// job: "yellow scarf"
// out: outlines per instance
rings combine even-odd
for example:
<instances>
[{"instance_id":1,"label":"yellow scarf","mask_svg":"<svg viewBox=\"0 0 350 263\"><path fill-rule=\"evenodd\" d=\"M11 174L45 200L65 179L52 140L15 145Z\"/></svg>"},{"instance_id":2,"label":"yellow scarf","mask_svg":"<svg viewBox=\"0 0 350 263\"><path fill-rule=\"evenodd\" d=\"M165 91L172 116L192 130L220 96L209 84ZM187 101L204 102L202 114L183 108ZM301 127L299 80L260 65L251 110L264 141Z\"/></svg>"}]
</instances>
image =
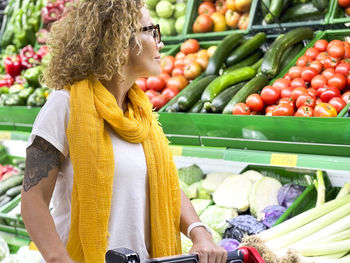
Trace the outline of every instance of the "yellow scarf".
<instances>
[{"instance_id":1,"label":"yellow scarf","mask_svg":"<svg viewBox=\"0 0 350 263\"><path fill-rule=\"evenodd\" d=\"M146 159L149 180L150 202L150 221L151 257L157 257L173 255L181 253L180 230L180 217L181 209L180 190L177 176L177 172L167 140L152 111L152 106L144 92L135 85L128 92L129 103L125 116L118 106L114 96L98 81L86 79L66 88L70 91L70 117L67 132L71 160L73 165L74 177L72 196L71 225L67 247L68 252L73 260L89 263L103 263L108 241L108 225L110 212L115 163L111 140L107 131L106 122L123 139L132 143L142 143Z\"/></svg>"}]
</instances>

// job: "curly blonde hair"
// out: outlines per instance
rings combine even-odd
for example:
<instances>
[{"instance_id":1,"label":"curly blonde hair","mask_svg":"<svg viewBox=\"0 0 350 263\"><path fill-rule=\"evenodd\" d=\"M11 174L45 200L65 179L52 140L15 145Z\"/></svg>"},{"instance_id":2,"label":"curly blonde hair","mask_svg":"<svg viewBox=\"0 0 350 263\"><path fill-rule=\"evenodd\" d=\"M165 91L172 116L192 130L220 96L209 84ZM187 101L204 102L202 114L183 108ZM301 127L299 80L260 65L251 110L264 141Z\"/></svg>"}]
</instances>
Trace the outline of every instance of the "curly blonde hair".
<instances>
[{"instance_id":1,"label":"curly blonde hair","mask_svg":"<svg viewBox=\"0 0 350 263\"><path fill-rule=\"evenodd\" d=\"M61 89L78 81L91 77L95 79L104 79L109 80L116 74L122 78L121 68L128 60L128 47L137 46L141 49L140 38L138 33L141 29L141 24L143 0L78 0L66 13L62 19L52 25L48 42L51 56L51 60L44 72L43 80L49 88Z\"/></svg>"}]
</instances>

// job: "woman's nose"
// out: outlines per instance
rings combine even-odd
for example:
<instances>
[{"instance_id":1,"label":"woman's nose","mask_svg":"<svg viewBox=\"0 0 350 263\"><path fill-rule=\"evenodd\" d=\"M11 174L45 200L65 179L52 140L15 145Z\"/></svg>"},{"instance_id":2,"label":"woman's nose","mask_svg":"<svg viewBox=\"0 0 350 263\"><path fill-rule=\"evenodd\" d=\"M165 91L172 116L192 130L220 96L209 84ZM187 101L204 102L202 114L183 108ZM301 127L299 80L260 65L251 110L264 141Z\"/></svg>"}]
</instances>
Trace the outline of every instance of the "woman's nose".
<instances>
[{"instance_id":1,"label":"woman's nose","mask_svg":"<svg viewBox=\"0 0 350 263\"><path fill-rule=\"evenodd\" d=\"M158 50L160 50L164 47L164 43L162 42L158 43L157 42L157 46Z\"/></svg>"}]
</instances>

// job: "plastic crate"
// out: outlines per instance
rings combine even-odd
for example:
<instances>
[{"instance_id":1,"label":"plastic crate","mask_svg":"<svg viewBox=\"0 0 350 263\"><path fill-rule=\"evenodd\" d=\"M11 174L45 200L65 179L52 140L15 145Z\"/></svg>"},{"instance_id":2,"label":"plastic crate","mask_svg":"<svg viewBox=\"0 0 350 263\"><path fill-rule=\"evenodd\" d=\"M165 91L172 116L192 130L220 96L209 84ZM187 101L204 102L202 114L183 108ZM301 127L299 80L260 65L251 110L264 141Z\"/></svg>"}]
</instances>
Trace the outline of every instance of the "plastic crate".
<instances>
[{"instance_id":1,"label":"plastic crate","mask_svg":"<svg viewBox=\"0 0 350 263\"><path fill-rule=\"evenodd\" d=\"M332 5L330 13L329 22L329 24L333 25L337 25L345 27L350 27L350 17L345 14L344 8L340 7L337 0L332 0Z\"/></svg>"},{"instance_id":2,"label":"plastic crate","mask_svg":"<svg viewBox=\"0 0 350 263\"><path fill-rule=\"evenodd\" d=\"M252 3L249 14L249 18L250 17L248 26L246 30L233 29L220 32L215 32L197 33L193 33L192 28L193 24L195 20L198 15L198 9L199 5L204 1L198 0L189 0L188 3L189 5L191 2L191 8L189 9L190 13L189 20L186 26L185 31L186 29L185 37L186 39L193 38L204 41L207 40L217 40L222 39L233 32L248 33L250 30L252 26L252 19L255 15L255 10L253 7L254 2L256 2L259 0L253 0Z\"/></svg>"},{"instance_id":3,"label":"plastic crate","mask_svg":"<svg viewBox=\"0 0 350 263\"><path fill-rule=\"evenodd\" d=\"M8 130L18 130L28 132L29 130L30 132L36 117L40 111L41 107L14 106L1 106L0 109L0 124L5 126L12 127Z\"/></svg>"}]
</instances>

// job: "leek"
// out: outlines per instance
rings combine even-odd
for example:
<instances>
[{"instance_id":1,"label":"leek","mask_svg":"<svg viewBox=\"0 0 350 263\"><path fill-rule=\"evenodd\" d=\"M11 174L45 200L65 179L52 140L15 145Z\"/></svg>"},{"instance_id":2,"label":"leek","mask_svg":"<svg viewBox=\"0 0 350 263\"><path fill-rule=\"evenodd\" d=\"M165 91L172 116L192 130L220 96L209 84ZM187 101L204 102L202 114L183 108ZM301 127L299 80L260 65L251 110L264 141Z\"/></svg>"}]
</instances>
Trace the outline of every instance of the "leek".
<instances>
[{"instance_id":1,"label":"leek","mask_svg":"<svg viewBox=\"0 0 350 263\"><path fill-rule=\"evenodd\" d=\"M343 252L348 252L350 247L350 239L346 239L348 240L344 240L335 242L326 243L310 244L302 248L300 248L296 251L300 254L304 256L318 256L331 254Z\"/></svg>"},{"instance_id":2,"label":"leek","mask_svg":"<svg viewBox=\"0 0 350 263\"><path fill-rule=\"evenodd\" d=\"M350 263L350 258L344 257L343 256L348 252L343 252L341 253L331 254L326 256L312 257L307 257L301 256L300 258L300 262L303 263L340 263L338 262L345 263Z\"/></svg>"},{"instance_id":3,"label":"leek","mask_svg":"<svg viewBox=\"0 0 350 263\"><path fill-rule=\"evenodd\" d=\"M316 174L317 178L317 198L316 207L318 207L323 204L325 203L325 190L326 190L324 182L323 173L321 170L318 170Z\"/></svg>"},{"instance_id":4,"label":"leek","mask_svg":"<svg viewBox=\"0 0 350 263\"><path fill-rule=\"evenodd\" d=\"M318 243L324 243L336 241L340 241L346 239L350 239L350 228L346 230L343 230L335 234L331 235L326 239L318 241L320 242Z\"/></svg>"},{"instance_id":5,"label":"leek","mask_svg":"<svg viewBox=\"0 0 350 263\"><path fill-rule=\"evenodd\" d=\"M340 198L350 193L350 185L349 183L345 183L341 190L339 192L337 196L336 195L336 199Z\"/></svg>"}]
</instances>

